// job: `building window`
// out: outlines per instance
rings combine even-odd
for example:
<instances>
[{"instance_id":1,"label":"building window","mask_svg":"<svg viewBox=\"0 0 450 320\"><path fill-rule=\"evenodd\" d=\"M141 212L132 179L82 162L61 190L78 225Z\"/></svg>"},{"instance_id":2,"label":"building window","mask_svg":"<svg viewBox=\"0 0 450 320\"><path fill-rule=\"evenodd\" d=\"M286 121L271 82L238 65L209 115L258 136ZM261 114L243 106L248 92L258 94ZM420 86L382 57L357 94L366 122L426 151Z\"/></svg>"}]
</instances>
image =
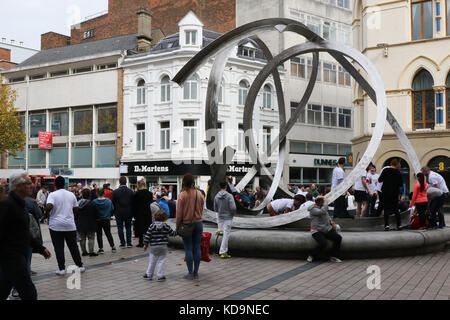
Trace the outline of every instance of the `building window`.
<instances>
[{"instance_id":1,"label":"building window","mask_svg":"<svg viewBox=\"0 0 450 320\"><path fill-rule=\"evenodd\" d=\"M29 119L29 128L30 126L29 133L29 138L38 138L39 136L39 131L46 131L46 114L30 114Z\"/></svg>"},{"instance_id":2,"label":"building window","mask_svg":"<svg viewBox=\"0 0 450 320\"><path fill-rule=\"evenodd\" d=\"M51 130L53 134L53 136L68 136L69 130L69 114L66 110L65 112L55 112L51 114Z\"/></svg>"},{"instance_id":3,"label":"building window","mask_svg":"<svg viewBox=\"0 0 450 320\"><path fill-rule=\"evenodd\" d=\"M37 74L39 75L34 75L30 76L30 80L37 80L46 78L47 75L45 74Z\"/></svg>"},{"instance_id":4,"label":"building window","mask_svg":"<svg viewBox=\"0 0 450 320\"><path fill-rule=\"evenodd\" d=\"M298 119L297 117L297 122L301 123L305 123L306 121L305 113L305 109L303 109L300 113ZM299 103L293 102L291 102L291 117L292 117Z\"/></svg>"},{"instance_id":5,"label":"building window","mask_svg":"<svg viewBox=\"0 0 450 320\"><path fill-rule=\"evenodd\" d=\"M110 64L106 64L98 65L96 66L97 70L103 70L117 68L117 63L114 63Z\"/></svg>"},{"instance_id":6,"label":"building window","mask_svg":"<svg viewBox=\"0 0 450 320\"><path fill-rule=\"evenodd\" d=\"M270 86L269 85L265 85L263 91L263 108L270 109L272 108L272 91Z\"/></svg>"},{"instance_id":7,"label":"building window","mask_svg":"<svg viewBox=\"0 0 450 320\"><path fill-rule=\"evenodd\" d=\"M141 79L141 80L138 81L137 90L137 105L142 105L146 103L146 96L145 81Z\"/></svg>"},{"instance_id":8,"label":"building window","mask_svg":"<svg viewBox=\"0 0 450 320\"><path fill-rule=\"evenodd\" d=\"M321 22L319 18L312 16L308 16L307 19L307 27L312 31L319 35L321 35Z\"/></svg>"},{"instance_id":9,"label":"building window","mask_svg":"<svg viewBox=\"0 0 450 320\"><path fill-rule=\"evenodd\" d=\"M352 148L351 147L353 146L349 145L339 144L339 155L341 155L345 156L350 153L352 152Z\"/></svg>"},{"instance_id":10,"label":"building window","mask_svg":"<svg viewBox=\"0 0 450 320\"><path fill-rule=\"evenodd\" d=\"M73 114L73 129L74 135L89 135L93 133L93 117L92 110L80 110L78 111L74 111Z\"/></svg>"},{"instance_id":11,"label":"building window","mask_svg":"<svg viewBox=\"0 0 450 320\"><path fill-rule=\"evenodd\" d=\"M291 59L291 76L302 78L305 78L305 73L306 69L305 60L304 58L300 58L296 57Z\"/></svg>"},{"instance_id":12,"label":"building window","mask_svg":"<svg viewBox=\"0 0 450 320\"><path fill-rule=\"evenodd\" d=\"M183 96L185 100L196 100L198 96L198 77L195 75L185 82L184 87L184 94Z\"/></svg>"},{"instance_id":13,"label":"building window","mask_svg":"<svg viewBox=\"0 0 450 320\"><path fill-rule=\"evenodd\" d=\"M50 77L57 77L67 75L69 74L69 71L67 70L62 70L64 71L59 71L50 73Z\"/></svg>"},{"instance_id":14,"label":"building window","mask_svg":"<svg viewBox=\"0 0 450 320\"><path fill-rule=\"evenodd\" d=\"M136 127L136 134L137 132L136 141L136 151L145 151L145 124L137 124Z\"/></svg>"},{"instance_id":15,"label":"building window","mask_svg":"<svg viewBox=\"0 0 450 320\"><path fill-rule=\"evenodd\" d=\"M244 152L246 148L245 147L245 136L244 131L243 124L239 124L238 127L238 151Z\"/></svg>"},{"instance_id":16,"label":"building window","mask_svg":"<svg viewBox=\"0 0 450 320\"><path fill-rule=\"evenodd\" d=\"M117 110L116 106L112 106L114 107L102 107L97 109L97 128L98 134L114 133L117 132Z\"/></svg>"},{"instance_id":17,"label":"building window","mask_svg":"<svg viewBox=\"0 0 450 320\"><path fill-rule=\"evenodd\" d=\"M307 79L310 79L311 77L313 67L312 64L312 59L307 58ZM318 66L318 71L316 80L319 81L323 80L322 79L322 63L320 60Z\"/></svg>"},{"instance_id":18,"label":"building window","mask_svg":"<svg viewBox=\"0 0 450 320\"><path fill-rule=\"evenodd\" d=\"M446 80L446 98L447 96L446 102L447 126L448 129L450 129L450 72Z\"/></svg>"},{"instance_id":19,"label":"building window","mask_svg":"<svg viewBox=\"0 0 450 320\"><path fill-rule=\"evenodd\" d=\"M342 66L339 66L338 71L338 81L339 85L351 86L351 82L350 75Z\"/></svg>"},{"instance_id":20,"label":"building window","mask_svg":"<svg viewBox=\"0 0 450 320\"><path fill-rule=\"evenodd\" d=\"M324 126L329 126L336 127L337 125L337 107L323 106L324 120Z\"/></svg>"},{"instance_id":21,"label":"building window","mask_svg":"<svg viewBox=\"0 0 450 320\"><path fill-rule=\"evenodd\" d=\"M10 83L24 82L25 81L25 77L20 77L16 78L13 78L9 79L9 83Z\"/></svg>"},{"instance_id":22,"label":"building window","mask_svg":"<svg viewBox=\"0 0 450 320\"><path fill-rule=\"evenodd\" d=\"M351 109L339 108L339 127L344 128L351 128Z\"/></svg>"},{"instance_id":23,"label":"building window","mask_svg":"<svg viewBox=\"0 0 450 320\"><path fill-rule=\"evenodd\" d=\"M98 141L96 147L96 168L116 167L117 152L116 141Z\"/></svg>"},{"instance_id":24,"label":"building window","mask_svg":"<svg viewBox=\"0 0 450 320\"><path fill-rule=\"evenodd\" d=\"M309 104L307 107L307 118L308 124L317 125L321 125L322 108L321 105L315 105Z\"/></svg>"},{"instance_id":25,"label":"building window","mask_svg":"<svg viewBox=\"0 0 450 320\"><path fill-rule=\"evenodd\" d=\"M432 38L433 34L433 23L432 0L412 0L411 8L412 22L412 40L427 39Z\"/></svg>"},{"instance_id":26,"label":"building window","mask_svg":"<svg viewBox=\"0 0 450 320\"><path fill-rule=\"evenodd\" d=\"M90 30L83 32L83 41L84 39L93 38L94 36L94 29L90 29Z\"/></svg>"},{"instance_id":27,"label":"building window","mask_svg":"<svg viewBox=\"0 0 450 320\"><path fill-rule=\"evenodd\" d=\"M183 147L186 149L193 149L197 148L197 121L195 120L184 120L183 123Z\"/></svg>"},{"instance_id":28,"label":"building window","mask_svg":"<svg viewBox=\"0 0 450 320\"><path fill-rule=\"evenodd\" d=\"M245 105L249 89L249 85L246 81L242 80L239 84L239 105Z\"/></svg>"},{"instance_id":29,"label":"building window","mask_svg":"<svg viewBox=\"0 0 450 320\"><path fill-rule=\"evenodd\" d=\"M269 154L271 151L271 128L269 127L263 127L263 144L262 149L263 153L265 153Z\"/></svg>"},{"instance_id":30,"label":"building window","mask_svg":"<svg viewBox=\"0 0 450 320\"><path fill-rule=\"evenodd\" d=\"M222 79L222 82L221 82L219 90L218 103L224 103L224 82Z\"/></svg>"},{"instance_id":31,"label":"building window","mask_svg":"<svg viewBox=\"0 0 450 320\"><path fill-rule=\"evenodd\" d=\"M324 82L336 84L336 65L324 62L323 65L323 80Z\"/></svg>"},{"instance_id":32,"label":"building window","mask_svg":"<svg viewBox=\"0 0 450 320\"><path fill-rule=\"evenodd\" d=\"M76 143L72 143L72 153L71 151L72 157L72 166L70 167L77 168L91 168L92 166L92 143L90 142L80 142Z\"/></svg>"},{"instance_id":33,"label":"building window","mask_svg":"<svg viewBox=\"0 0 450 320\"><path fill-rule=\"evenodd\" d=\"M434 82L432 77L430 73L423 69L415 76L412 86L413 112L413 129L431 128L434 129L435 121L435 97L433 89Z\"/></svg>"},{"instance_id":34,"label":"building window","mask_svg":"<svg viewBox=\"0 0 450 320\"><path fill-rule=\"evenodd\" d=\"M28 153L29 161L29 167L32 168L45 168L46 166L46 150L41 149L40 150L38 145L30 145L29 148L29 155Z\"/></svg>"},{"instance_id":35,"label":"building window","mask_svg":"<svg viewBox=\"0 0 450 320\"><path fill-rule=\"evenodd\" d=\"M322 144L320 143L316 143L308 142L307 144L307 148L306 153L311 154L322 154Z\"/></svg>"},{"instance_id":36,"label":"building window","mask_svg":"<svg viewBox=\"0 0 450 320\"><path fill-rule=\"evenodd\" d=\"M240 55L244 57L248 57L254 59L256 56L256 50L252 48L246 47L241 47L240 51Z\"/></svg>"},{"instance_id":37,"label":"building window","mask_svg":"<svg viewBox=\"0 0 450 320\"><path fill-rule=\"evenodd\" d=\"M170 80L168 76L167 75L163 77L161 81L161 102L169 102L171 99L171 89Z\"/></svg>"},{"instance_id":38,"label":"building window","mask_svg":"<svg viewBox=\"0 0 450 320\"><path fill-rule=\"evenodd\" d=\"M164 121L166 122L160 122L160 150L170 150L170 122L168 121Z\"/></svg>"},{"instance_id":39,"label":"building window","mask_svg":"<svg viewBox=\"0 0 450 320\"><path fill-rule=\"evenodd\" d=\"M337 152L338 146L337 144L325 144L324 142L323 147L323 154L326 155L338 155L338 150Z\"/></svg>"},{"instance_id":40,"label":"building window","mask_svg":"<svg viewBox=\"0 0 450 320\"><path fill-rule=\"evenodd\" d=\"M55 144L54 143L53 148L50 152L50 168L67 168L68 166L68 149L67 144L63 143L64 144Z\"/></svg>"},{"instance_id":41,"label":"building window","mask_svg":"<svg viewBox=\"0 0 450 320\"><path fill-rule=\"evenodd\" d=\"M190 31L186 31L185 34L186 45L196 45L197 31L195 30L188 30Z\"/></svg>"},{"instance_id":42,"label":"building window","mask_svg":"<svg viewBox=\"0 0 450 320\"><path fill-rule=\"evenodd\" d=\"M306 142L292 141L290 141L290 153L295 154L301 154L306 153Z\"/></svg>"},{"instance_id":43,"label":"building window","mask_svg":"<svg viewBox=\"0 0 450 320\"><path fill-rule=\"evenodd\" d=\"M76 74L81 73L90 72L94 69L93 68L92 66L88 66L90 67L77 68L73 70L73 73Z\"/></svg>"},{"instance_id":44,"label":"building window","mask_svg":"<svg viewBox=\"0 0 450 320\"><path fill-rule=\"evenodd\" d=\"M218 122L217 125L218 125L217 130L217 136L218 134L217 141L218 141L217 146L218 150L221 150L224 145L224 133L223 129L224 125L223 122Z\"/></svg>"},{"instance_id":45,"label":"building window","mask_svg":"<svg viewBox=\"0 0 450 320\"><path fill-rule=\"evenodd\" d=\"M447 0L446 3L446 18L447 32L447 36L449 36L450 34L450 0Z\"/></svg>"}]
</instances>

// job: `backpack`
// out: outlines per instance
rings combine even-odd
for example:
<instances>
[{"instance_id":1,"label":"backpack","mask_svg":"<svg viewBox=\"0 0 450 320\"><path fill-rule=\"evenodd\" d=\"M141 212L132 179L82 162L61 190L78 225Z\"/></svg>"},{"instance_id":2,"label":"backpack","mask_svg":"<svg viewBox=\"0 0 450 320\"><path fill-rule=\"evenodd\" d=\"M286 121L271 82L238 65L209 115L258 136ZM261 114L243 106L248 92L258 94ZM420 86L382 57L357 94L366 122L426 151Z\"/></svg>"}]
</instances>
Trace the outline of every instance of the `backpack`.
<instances>
[{"instance_id":1,"label":"backpack","mask_svg":"<svg viewBox=\"0 0 450 320\"><path fill-rule=\"evenodd\" d=\"M31 236L34 240L40 241L41 239L41 232L38 224L34 217L29 212L29 228Z\"/></svg>"}]
</instances>

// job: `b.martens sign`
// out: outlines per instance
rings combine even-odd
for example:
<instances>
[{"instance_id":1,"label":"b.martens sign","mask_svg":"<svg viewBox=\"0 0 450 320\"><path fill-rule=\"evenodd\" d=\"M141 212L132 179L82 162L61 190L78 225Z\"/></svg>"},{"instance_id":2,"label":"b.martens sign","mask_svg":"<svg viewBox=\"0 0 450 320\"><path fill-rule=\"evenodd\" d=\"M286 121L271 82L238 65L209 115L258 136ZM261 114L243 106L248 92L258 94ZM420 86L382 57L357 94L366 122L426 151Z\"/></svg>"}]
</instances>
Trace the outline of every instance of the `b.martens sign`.
<instances>
[{"instance_id":1,"label":"b.martens sign","mask_svg":"<svg viewBox=\"0 0 450 320\"><path fill-rule=\"evenodd\" d=\"M163 176L161 175L170 176L181 176L187 173L190 173L194 175L199 175L206 176L211 175L210 165L203 162L201 164L187 163L176 164L170 161L162 161L158 162L135 162L121 163L120 170L121 175L132 176ZM248 163L242 164L236 163L238 164L229 164L227 171L227 175L238 176L243 176L250 171L253 165Z\"/></svg>"}]
</instances>

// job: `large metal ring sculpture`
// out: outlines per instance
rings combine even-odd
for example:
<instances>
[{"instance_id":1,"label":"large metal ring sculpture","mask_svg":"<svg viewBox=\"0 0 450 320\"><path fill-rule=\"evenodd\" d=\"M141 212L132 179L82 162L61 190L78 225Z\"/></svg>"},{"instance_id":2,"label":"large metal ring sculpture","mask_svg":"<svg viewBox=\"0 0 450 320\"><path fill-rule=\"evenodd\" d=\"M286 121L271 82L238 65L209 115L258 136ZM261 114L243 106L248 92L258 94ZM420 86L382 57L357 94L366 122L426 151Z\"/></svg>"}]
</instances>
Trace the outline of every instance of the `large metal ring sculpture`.
<instances>
[{"instance_id":1,"label":"large metal ring sculpture","mask_svg":"<svg viewBox=\"0 0 450 320\"><path fill-rule=\"evenodd\" d=\"M368 58L355 49L325 40L302 24L294 20L281 18L273 18L256 21L237 28L218 38L193 57L178 73L172 81L181 85L207 61L215 56L209 79L206 101L205 127L207 134L207 144L213 184L209 189L218 190L219 181L225 177L226 169L234 156L235 150L227 146L222 153L217 153L216 142L218 123L218 106L219 90L225 65L231 52L241 40L250 38L257 42L268 62L255 79L250 88L245 105L243 126L246 133L251 132L253 110L257 95L268 76L272 75L275 84L279 109L280 129L279 137L271 145L271 150L279 149L279 157L274 177L268 171L260 157L251 151L250 158L257 164L246 175L236 187L242 190L255 175L258 169L263 170L273 180L265 201L253 211L261 211L273 197L278 187L287 192L286 187L280 184L286 153L286 137L309 100L316 81L320 52L327 52L339 62L353 77L377 106L376 125L368 146L360 161L342 183L326 196L330 203L346 192L363 173L373 157L381 141L387 119L399 139L409 158L416 173L420 172L420 164L416 154L405 134L395 118L387 108L385 90L381 77ZM290 119L286 122L285 104L278 66L293 57L308 53L313 53L313 68L309 83L301 100ZM234 217L232 226L242 228L267 228L285 225L302 219L310 215L306 208L274 217ZM293 32L305 37L308 41L285 50L274 57L263 41L256 36L259 32L275 31L281 32ZM373 88L347 59L351 59L364 69L373 85ZM248 151L256 150L253 134L248 134L245 142ZM205 220L216 221L216 214L206 208L203 216Z\"/></svg>"}]
</instances>

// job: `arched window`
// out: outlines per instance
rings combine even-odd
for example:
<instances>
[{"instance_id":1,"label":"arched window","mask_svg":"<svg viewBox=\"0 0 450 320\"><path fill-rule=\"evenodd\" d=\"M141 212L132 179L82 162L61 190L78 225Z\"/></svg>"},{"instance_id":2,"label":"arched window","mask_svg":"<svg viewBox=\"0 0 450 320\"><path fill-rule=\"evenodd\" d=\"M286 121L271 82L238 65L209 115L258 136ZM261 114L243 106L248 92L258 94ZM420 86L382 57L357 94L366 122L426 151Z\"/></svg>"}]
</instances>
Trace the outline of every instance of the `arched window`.
<instances>
[{"instance_id":1,"label":"arched window","mask_svg":"<svg viewBox=\"0 0 450 320\"><path fill-rule=\"evenodd\" d=\"M272 108L272 91L270 86L266 84L263 89L263 107L268 109Z\"/></svg>"},{"instance_id":2,"label":"arched window","mask_svg":"<svg viewBox=\"0 0 450 320\"><path fill-rule=\"evenodd\" d=\"M413 81L412 87L413 111L413 129L430 128L434 129L435 123L435 100L433 88L434 82L432 77L430 73L425 70L421 70L415 77Z\"/></svg>"},{"instance_id":3,"label":"arched window","mask_svg":"<svg viewBox=\"0 0 450 320\"><path fill-rule=\"evenodd\" d=\"M169 76L167 76L167 75L163 77L161 81L161 102L167 102L171 100L171 88Z\"/></svg>"},{"instance_id":4,"label":"arched window","mask_svg":"<svg viewBox=\"0 0 450 320\"><path fill-rule=\"evenodd\" d=\"M241 80L239 84L239 105L245 105L249 89L249 85L245 80Z\"/></svg>"},{"instance_id":5,"label":"arched window","mask_svg":"<svg viewBox=\"0 0 450 320\"><path fill-rule=\"evenodd\" d=\"M447 99L446 100L446 104L447 124L447 128L450 129L450 73L449 73L446 80L446 95ZM449 1L449 5L450 7L450 3ZM449 13L450 16L450 11ZM448 9L450 10L450 8Z\"/></svg>"},{"instance_id":6,"label":"arched window","mask_svg":"<svg viewBox=\"0 0 450 320\"><path fill-rule=\"evenodd\" d=\"M145 85L145 81L141 79L141 80L138 81L137 88L137 105L141 105L146 103L146 98Z\"/></svg>"},{"instance_id":7,"label":"arched window","mask_svg":"<svg viewBox=\"0 0 450 320\"><path fill-rule=\"evenodd\" d=\"M193 75L190 79L185 82L184 89L184 99L187 100L196 100L198 95L198 77L195 75Z\"/></svg>"}]
</instances>

